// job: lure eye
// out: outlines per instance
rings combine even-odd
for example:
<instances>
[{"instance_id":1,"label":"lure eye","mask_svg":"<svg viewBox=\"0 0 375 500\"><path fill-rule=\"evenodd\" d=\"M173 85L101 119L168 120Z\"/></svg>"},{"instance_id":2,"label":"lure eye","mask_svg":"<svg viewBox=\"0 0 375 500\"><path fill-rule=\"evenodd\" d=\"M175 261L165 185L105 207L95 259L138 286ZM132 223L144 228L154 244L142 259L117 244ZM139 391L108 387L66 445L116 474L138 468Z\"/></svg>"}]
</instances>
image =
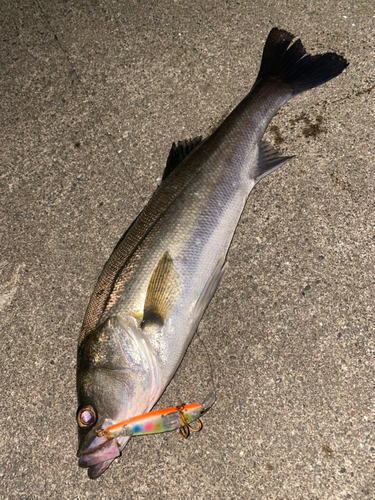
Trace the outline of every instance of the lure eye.
<instances>
[{"instance_id":1,"label":"lure eye","mask_svg":"<svg viewBox=\"0 0 375 500\"><path fill-rule=\"evenodd\" d=\"M88 427L94 425L97 419L96 413L94 409L91 405L84 405L78 409L76 419L77 417L77 422L80 427Z\"/></svg>"}]
</instances>

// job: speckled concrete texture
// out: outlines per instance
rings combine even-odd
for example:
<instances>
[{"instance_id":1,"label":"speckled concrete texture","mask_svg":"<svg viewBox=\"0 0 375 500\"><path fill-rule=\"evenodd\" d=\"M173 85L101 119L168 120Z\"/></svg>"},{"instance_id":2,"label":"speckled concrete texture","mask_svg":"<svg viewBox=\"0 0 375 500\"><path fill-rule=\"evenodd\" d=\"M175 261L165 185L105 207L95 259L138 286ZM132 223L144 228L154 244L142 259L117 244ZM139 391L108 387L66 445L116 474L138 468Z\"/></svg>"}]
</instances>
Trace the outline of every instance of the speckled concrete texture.
<instances>
[{"instance_id":1,"label":"speckled concrete texture","mask_svg":"<svg viewBox=\"0 0 375 500\"><path fill-rule=\"evenodd\" d=\"M0 227L1 395L0 498L5 499L130 499L363 500L375 498L374 314L375 232L374 213L375 9L372 1L309 1L293 0L241 2L180 0L147 1L1 1L0 92ZM266 135L281 152L296 155L292 161L257 186L248 202L229 253L229 269L200 326L198 331L210 354L195 336L181 367L157 406L198 402L212 390L208 355L217 386L217 405L204 418L204 430L183 442L176 433L133 439L119 460L96 482L76 466L75 375L77 334L95 281L116 242L158 185L172 141L209 133L249 90L258 71L264 40L273 25L297 34L310 52L336 51L346 56L351 65L340 77L291 101L278 113Z\"/></svg>"}]
</instances>

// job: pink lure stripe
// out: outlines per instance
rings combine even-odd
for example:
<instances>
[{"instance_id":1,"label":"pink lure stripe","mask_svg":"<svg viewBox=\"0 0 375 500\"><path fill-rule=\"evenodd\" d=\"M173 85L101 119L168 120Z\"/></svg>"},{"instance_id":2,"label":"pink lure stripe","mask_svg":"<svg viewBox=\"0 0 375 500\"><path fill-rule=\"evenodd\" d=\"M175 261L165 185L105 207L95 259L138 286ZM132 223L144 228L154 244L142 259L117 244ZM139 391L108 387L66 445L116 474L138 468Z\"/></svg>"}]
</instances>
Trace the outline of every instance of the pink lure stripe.
<instances>
[{"instance_id":1,"label":"pink lure stripe","mask_svg":"<svg viewBox=\"0 0 375 500\"><path fill-rule=\"evenodd\" d=\"M156 416L166 415L172 412L176 412L178 408L174 407L165 409L157 410L136 416L118 423L108 427L106 431L110 432L111 431L125 426L131 424L138 423L149 418L158 417ZM183 408L183 412L187 412L203 407L199 404L192 404L190 405L185 405Z\"/></svg>"},{"instance_id":2,"label":"pink lure stripe","mask_svg":"<svg viewBox=\"0 0 375 500\"><path fill-rule=\"evenodd\" d=\"M149 432L153 430L154 428L154 424L151 422L144 424L144 432Z\"/></svg>"}]
</instances>

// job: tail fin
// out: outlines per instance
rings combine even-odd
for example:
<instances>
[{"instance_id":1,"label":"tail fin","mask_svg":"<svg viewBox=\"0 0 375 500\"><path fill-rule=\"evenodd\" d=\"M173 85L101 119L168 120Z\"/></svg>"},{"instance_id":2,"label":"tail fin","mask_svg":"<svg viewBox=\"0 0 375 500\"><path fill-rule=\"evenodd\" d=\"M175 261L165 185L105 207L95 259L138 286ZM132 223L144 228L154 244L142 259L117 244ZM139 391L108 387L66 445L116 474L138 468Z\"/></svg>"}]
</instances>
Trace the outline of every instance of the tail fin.
<instances>
[{"instance_id":1,"label":"tail fin","mask_svg":"<svg viewBox=\"0 0 375 500\"><path fill-rule=\"evenodd\" d=\"M291 88L293 96L307 90L318 86L339 75L348 66L348 62L341 56L334 53L328 53L314 56L307 54L299 38L292 44L294 36L288 32L277 28L273 28L270 33L265 44L261 65L257 80L274 78L281 80Z\"/></svg>"}]
</instances>

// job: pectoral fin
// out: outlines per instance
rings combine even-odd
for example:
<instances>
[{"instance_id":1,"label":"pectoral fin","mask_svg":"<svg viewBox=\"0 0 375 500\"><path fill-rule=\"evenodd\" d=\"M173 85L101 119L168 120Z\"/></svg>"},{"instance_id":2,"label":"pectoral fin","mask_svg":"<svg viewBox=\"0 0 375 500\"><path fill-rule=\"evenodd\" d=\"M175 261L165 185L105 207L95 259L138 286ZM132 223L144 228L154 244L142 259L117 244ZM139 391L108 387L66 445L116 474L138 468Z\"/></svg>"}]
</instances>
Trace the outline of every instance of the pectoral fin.
<instances>
[{"instance_id":1,"label":"pectoral fin","mask_svg":"<svg viewBox=\"0 0 375 500\"><path fill-rule=\"evenodd\" d=\"M179 284L178 274L176 270L172 258L167 250L160 259L152 274L148 287L144 307L143 320L141 324L142 328L151 324L163 325L170 314L178 298Z\"/></svg>"}]
</instances>

